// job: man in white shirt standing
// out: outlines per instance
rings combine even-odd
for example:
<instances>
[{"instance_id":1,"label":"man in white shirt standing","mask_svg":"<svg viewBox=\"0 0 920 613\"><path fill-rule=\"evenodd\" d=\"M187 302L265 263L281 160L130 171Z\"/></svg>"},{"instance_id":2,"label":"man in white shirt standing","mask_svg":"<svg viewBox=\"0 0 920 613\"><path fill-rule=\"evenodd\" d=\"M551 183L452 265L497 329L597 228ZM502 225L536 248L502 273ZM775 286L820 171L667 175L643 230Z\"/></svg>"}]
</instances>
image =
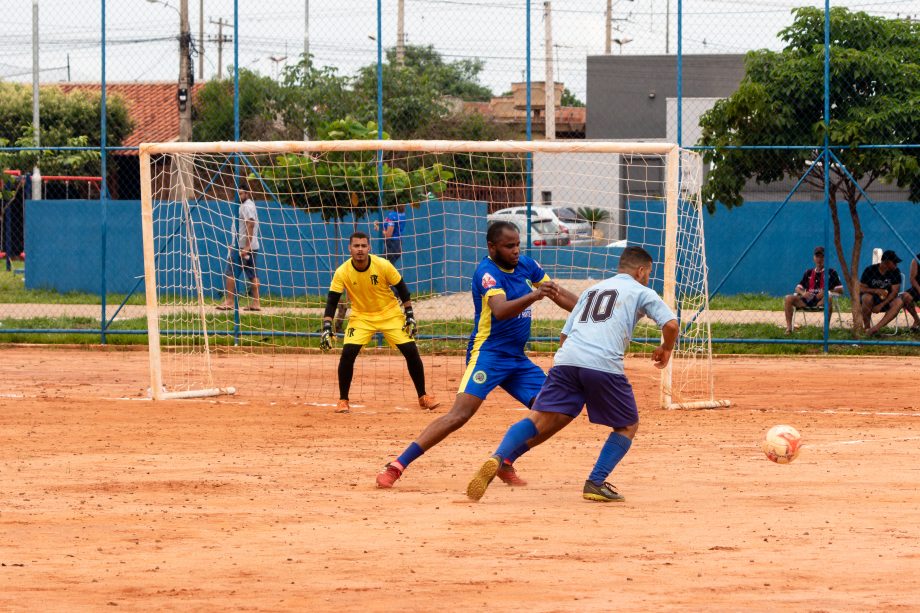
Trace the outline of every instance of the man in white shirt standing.
<instances>
[{"instance_id":1,"label":"man in white shirt standing","mask_svg":"<svg viewBox=\"0 0 920 613\"><path fill-rule=\"evenodd\" d=\"M242 270L247 280L250 299L250 304L243 310L252 311L260 311L259 288L259 280L257 272L257 260L259 248L259 224L256 206L251 193L245 189L239 189L240 202L234 242L229 249L227 266L225 270L225 282L226 292L223 304L217 306L218 310L232 310L234 306L234 296L236 292L236 279Z\"/></svg>"},{"instance_id":2,"label":"man in white shirt standing","mask_svg":"<svg viewBox=\"0 0 920 613\"><path fill-rule=\"evenodd\" d=\"M563 327L560 348L555 355L554 364L527 417L510 427L495 453L483 465L468 485L467 496L472 500L480 500L504 458L522 445L531 448L543 442L570 423L587 404L589 422L613 428L583 489L583 499L600 502L616 502L625 500L606 479L620 460L625 456L638 429L638 409L631 385L624 373L623 361L637 322L643 315L652 318L662 329L661 345L654 350L652 357L656 367L663 368L668 364L679 332L678 320L656 292L648 287L653 261L649 253L639 247L627 247L621 255L616 276L604 280L589 288L582 294Z\"/></svg>"}]
</instances>

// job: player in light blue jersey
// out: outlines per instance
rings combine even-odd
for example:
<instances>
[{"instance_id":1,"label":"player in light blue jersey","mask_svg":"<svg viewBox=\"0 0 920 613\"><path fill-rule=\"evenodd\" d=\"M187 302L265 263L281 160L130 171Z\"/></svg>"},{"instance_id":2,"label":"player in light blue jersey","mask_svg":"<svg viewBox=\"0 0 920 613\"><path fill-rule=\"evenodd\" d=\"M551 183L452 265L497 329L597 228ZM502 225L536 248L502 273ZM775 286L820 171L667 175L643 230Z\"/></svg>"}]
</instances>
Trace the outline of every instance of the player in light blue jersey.
<instances>
[{"instance_id":1,"label":"player in light blue jersey","mask_svg":"<svg viewBox=\"0 0 920 613\"><path fill-rule=\"evenodd\" d=\"M499 221L490 226L486 236L489 255L480 262L473 276L471 288L475 311L474 326L467 350L467 367L451 410L431 423L399 457L386 465L375 479L379 488L391 488L409 464L467 422L477 411L490 392L499 386L528 408L532 405L546 378L546 374L525 355L524 348L530 337L532 316L531 307L537 301L548 298L567 311L572 311L578 296L554 283L535 260L520 254L520 234L512 223ZM523 445L502 458L504 462L495 470L500 479L508 485L526 485L514 470L512 462L529 449Z\"/></svg>"},{"instance_id":2,"label":"player in light blue jersey","mask_svg":"<svg viewBox=\"0 0 920 613\"><path fill-rule=\"evenodd\" d=\"M588 500L606 502L625 500L606 480L617 464L626 454L638 429L638 411L632 388L624 373L623 360L637 322L644 315L654 320L662 329L662 343L652 354L655 366L662 369L668 364L679 330L676 317L655 292L648 287L653 262L651 256L641 247L627 247L621 255L617 275L588 288L580 297L562 330L561 345L554 358L554 364L527 417L510 427L494 455L486 461L468 485L467 497L479 501L505 458L523 445L532 448L548 439L578 416L586 404L590 422L612 427L611 432L583 489L583 497Z\"/></svg>"}]
</instances>

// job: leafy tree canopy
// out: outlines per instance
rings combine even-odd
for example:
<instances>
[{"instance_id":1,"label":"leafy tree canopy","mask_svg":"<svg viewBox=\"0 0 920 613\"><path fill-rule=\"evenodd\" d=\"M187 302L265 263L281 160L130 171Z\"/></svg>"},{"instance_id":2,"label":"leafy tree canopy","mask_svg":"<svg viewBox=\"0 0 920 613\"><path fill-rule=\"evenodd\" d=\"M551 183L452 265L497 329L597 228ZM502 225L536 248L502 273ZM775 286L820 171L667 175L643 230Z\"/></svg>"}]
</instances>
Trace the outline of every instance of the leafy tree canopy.
<instances>
[{"instance_id":1,"label":"leafy tree canopy","mask_svg":"<svg viewBox=\"0 0 920 613\"><path fill-rule=\"evenodd\" d=\"M100 128L101 94L78 90L66 94L56 87L43 87L39 97L41 124L41 145L48 147L98 147L101 143ZM28 173L37 163L43 174L99 175L101 169L99 151L40 151L7 152L0 155L0 169L16 169ZM34 145L32 119L32 87L21 84L0 82L0 146L30 147ZM133 128L124 100L117 95L107 97L107 145L119 147Z\"/></svg>"},{"instance_id":2,"label":"leafy tree canopy","mask_svg":"<svg viewBox=\"0 0 920 613\"><path fill-rule=\"evenodd\" d=\"M853 146L868 144L894 145L920 142L920 24L905 20L883 18L838 7L830 10L830 118L824 125L824 11L816 8L794 8L794 23L779 33L786 46L779 52L760 50L747 53L746 73L736 93L718 102L701 118L702 136L700 144L717 147L704 155L713 166L703 189L703 198L711 212L719 201L728 208L743 204L743 192L748 182L773 183L786 177L799 178L818 161L805 183L824 189L824 168L820 157L825 137L841 163L829 164L829 206L834 227L835 247L851 292L857 334L863 325L858 316L859 260L863 237L857 206L863 191L876 181L891 182L907 189L910 200L920 201L920 152L915 149L857 149ZM838 204L846 202L854 228L854 242L848 254L841 241ZM732 150L724 147L746 145L814 145L816 149Z\"/></svg>"},{"instance_id":3,"label":"leafy tree canopy","mask_svg":"<svg viewBox=\"0 0 920 613\"><path fill-rule=\"evenodd\" d=\"M274 163L263 170L261 177L274 193L293 206L320 212L326 221L341 219L351 212L358 220L372 210L401 203L417 206L434 194L442 194L453 175L439 163L407 170L390 163L382 163L378 168L376 151L360 151L356 152L330 152L317 155L303 154L284 154L275 157ZM372 121L365 124L349 118L322 125L317 132L320 140L377 140L377 126ZM252 175L251 181L258 180Z\"/></svg>"}]
</instances>

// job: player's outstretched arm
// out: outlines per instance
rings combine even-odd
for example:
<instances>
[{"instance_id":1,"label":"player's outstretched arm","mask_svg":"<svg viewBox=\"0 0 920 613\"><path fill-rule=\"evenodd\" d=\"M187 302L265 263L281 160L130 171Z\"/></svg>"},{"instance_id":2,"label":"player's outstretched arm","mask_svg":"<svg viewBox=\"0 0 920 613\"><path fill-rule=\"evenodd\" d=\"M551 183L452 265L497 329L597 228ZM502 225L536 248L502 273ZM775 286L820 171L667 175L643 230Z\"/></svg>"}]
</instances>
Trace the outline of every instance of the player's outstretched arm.
<instances>
[{"instance_id":1,"label":"player's outstretched arm","mask_svg":"<svg viewBox=\"0 0 920 613\"><path fill-rule=\"evenodd\" d=\"M569 290L556 284L557 289L557 293L550 298L559 306L569 312L573 310L578 300L578 296Z\"/></svg>"},{"instance_id":2,"label":"player's outstretched arm","mask_svg":"<svg viewBox=\"0 0 920 613\"><path fill-rule=\"evenodd\" d=\"M660 346L653 351L653 360L656 367L662 369L666 367L669 361L679 333L679 325L677 319L672 319L662 326L662 341Z\"/></svg>"},{"instance_id":3,"label":"player's outstretched arm","mask_svg":"<svg viewBox=\"0 0 920 613\"><path fill-rule=\"evenodd\" d=\"M494 317L498 320L505 320L513 318L517 316L527 309L531 305L545 297L552 297L556 292L558 287L551 283L543 283L530 293L512 300L508 300L504 294L496 294L489 297L488 302L489 307Z\"/></svg>"}]
</instances>

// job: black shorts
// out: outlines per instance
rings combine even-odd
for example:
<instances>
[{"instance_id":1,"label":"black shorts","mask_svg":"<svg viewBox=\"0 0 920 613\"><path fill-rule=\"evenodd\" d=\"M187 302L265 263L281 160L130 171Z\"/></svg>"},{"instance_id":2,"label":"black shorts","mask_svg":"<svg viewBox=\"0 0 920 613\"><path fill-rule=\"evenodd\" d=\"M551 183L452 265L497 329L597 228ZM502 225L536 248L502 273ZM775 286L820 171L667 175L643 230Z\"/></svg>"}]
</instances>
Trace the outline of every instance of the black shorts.
<instances>
[{"instance_id":1,"label":"black shorts","mask_svg":"<svg viewBox=\"0 0 920 613\"><path fill-rule=\"evenodd\" d=\"M819 294L810 298L802 297L802 300L806 308L813 308L817 306L821 300L822 300L823 296Z\"/></svg>"},{"instance_id":2,"label":"black shorts","mask_svg":"<svg viewBox=\"0 0 920 613\"><path fill-rule=\"evenodd\" d=\"M860 296L860 301L864 298L862 297L867 295L871 297L872 301L872 306L878 306L884 299L877 294L871 294L863 293Z\"/></svg>"},{"instance_id":3,"label":"black shorts","mask_svg":"<svg viewBox=\"0 0 920 613\"><path fill-rule=\"evenodd\" d=\"M910 289L905 292L906 293L910 295L915 302L920 301L920 292L917 291L916 288L912 287Z\"/></svg>"},{"instance_id":4,"label":"black shorts","mask_svg":"<svg viewBox=\"0 0 920 613\"><path fill-rule=\"evenodd\" d=\"M384 243L385 251L384 258L393 263L400 259L402 253L401 242L401 238L387 238Z\"/></svg>"}]
</instances>

